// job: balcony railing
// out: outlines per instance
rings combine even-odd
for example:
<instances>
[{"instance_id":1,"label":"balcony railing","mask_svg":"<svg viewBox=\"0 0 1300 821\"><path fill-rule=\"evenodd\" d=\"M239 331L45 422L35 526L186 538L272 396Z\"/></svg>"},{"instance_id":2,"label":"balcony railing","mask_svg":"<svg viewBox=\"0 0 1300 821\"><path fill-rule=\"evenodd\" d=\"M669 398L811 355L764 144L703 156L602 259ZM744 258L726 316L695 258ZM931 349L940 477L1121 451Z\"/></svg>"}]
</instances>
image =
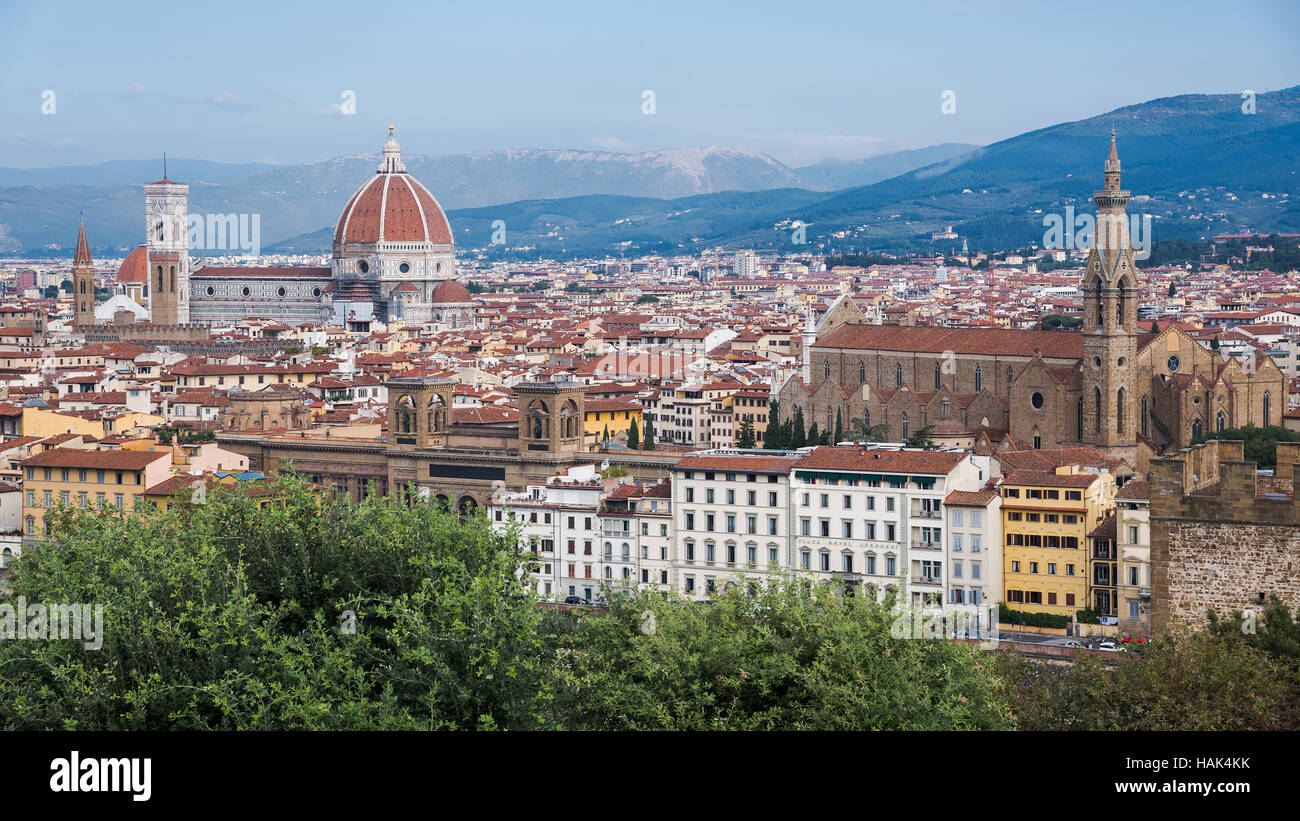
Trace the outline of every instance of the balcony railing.
<instances>
[{"instance_id":1,"label":"balcony railing","mask_svg":"<svg viewBox=\"0 0 1300 821\"><path fill-rule=\"evenodd\" d=\"M912 542L911 545L912 549L921 550L942 550L942 542L923 542Z\"/></svg>"},{"instance_id":2,"label":"balcony railing","mask_svg":"<svg viewBox=\"0 0 1300 821\"><path fill-rule=\"evenodd\" d=\"M933 510L913 510L910 515L914 518L929 519L936 519L940 518L940 512Z\"/></svg>"},{"instance_id":3,"label":"balcony railing","mask_svg":"<svg viewBox=\"0 0 1300 821\"><path fill-rule=\"evenodd\" d=\"M942 586L941 578L937 576L914 576L912 578L912 583L918 585Z\"/></svg>"}]
</instances>

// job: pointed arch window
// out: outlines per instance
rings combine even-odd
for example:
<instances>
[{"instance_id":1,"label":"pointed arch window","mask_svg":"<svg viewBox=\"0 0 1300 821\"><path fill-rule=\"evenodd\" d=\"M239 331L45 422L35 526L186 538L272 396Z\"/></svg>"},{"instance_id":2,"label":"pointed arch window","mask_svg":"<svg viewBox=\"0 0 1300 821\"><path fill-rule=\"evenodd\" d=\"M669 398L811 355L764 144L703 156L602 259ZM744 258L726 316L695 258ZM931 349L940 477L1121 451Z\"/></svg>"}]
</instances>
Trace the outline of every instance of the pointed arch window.
<instances>
[{"instance_id":1,"label":"pointed arch window","mask_svg":"<svg viewBox=\"0 0 1300 821\"><path fill-rule=\"evenodd\" d=\"M1100 387L1094 387L1094 420L1095 432L1100 433L1102 429L1103 401Z\"/></svg>"},{"instance_id":2,"label":"pointed arch window","mask_svg":"<svg viewBox=\"0 0 1300 821\"><path fill-rule=\"evenodd\" d=\"M869 409L864 409L864 434L870 431L871 425L871 415Z\"/></svg>"},{"instance_id":3,"label":"pointed arch window","mask_svg":"<svg viewBox=\"0 0 1300 821\"><path fill-rule=\"evenodd\" d=\"M1217 432L1223 432L1226 427L1226 419L1225 414L1221 411L1219 411L1216 416L1216 422L1215 427Z\"/></svg>"},{"instance_id":4,"label":"pointed arch window","mask_svg":"<svg viewBox=\"0 0 1300 821\"><path fill-rule=\"evenodd\" d=\"M824 378L829 380L830 376L830 363L828 359L824 363Z\"/></svg>"},{"instance_id":5,"label":"pointed arch window","mask_svg":"<svg viewBox=\"0 0 1300 821\"><path fill-rule=\"evenodd\" d=\"M1121 388L1117 391L1116 422L1116 431L1121 433L1124 431L1125 391Z\"/></svg>"},{"instance_id":6,"label":"pointed arch window","mask_svg":"<svg viewBox=\"0 0 1300 821\"><path fill-rule=\"evenodd\" d=\"M1144 438L1149 438L1148 405L1148 398L1144 396L1141 400L1141 410L1140 425L1141 433Z\"/></svg>"},{"instance_id":7,"label":"pointed arch window","mask_svg":"<svg viewBox=\"0 0 1300 821\"><path fill-rule=\"evenodd\" d=\"M1201 420L1198 418L1193 421L1191 431L1193 440L1201 438L1203 434L1203 426Z\"/></svg>"},{"instance_id":8,"label":"pointed arch window","mask_svg":"<svg viewBox=\"0 0 1300 821\"><path fill-rule=\"evenodd\" d=\"M859 362L859 383L865 383L866 379L866 375L865 362Z\"/></svg>"},{"instance_id":9,"label":"pointed arch window","mask_svg":"<svg viewBox=\"0 0 1300 821\"><path fill-rule=\"evenodd\" d=\"M1084 401L1082 397L1077 400L1077 439L1082 441L1084 436Z\"/></svg>"},{"instance_id":10,"label":"pointed arch window","mask_svg":"<svg viewBox=\"0 0 1300 821\"><path fill-rule=\"evenodd\" d=\"M1011 384L1013 380L1013 367L1009 365L1006 372L1007 382L1007 392L1009 392Z\"/></svg>"},{"instance_id":11,"label":"pointed arch window","mask_svg":"<svg viewBox=\"0 0 1300 821\"><path fill-rule=\"evenodd\" d=\"M977 364L975 367L974 376L974 390L977 394L981 392L982 388L982 370L981 366Z\"/></svg>"},{"instance_id":12,"label":"pointed arch window","mask_svg":"<svg viewBox=\"0 0 1300 821\"><path fill-rule=\"evenodd\" d=\"M903 412L901 419L902 438L905 442L909 438L910 432L909 417L907 413Z\"/></svg>"},{"instance_id":13,"label":"pointed arch window","mask_svg":"<svg viewBox=\"0 0 1300 821\"><path fill-rule=\"evenodd\" d=\"M903 373L901 363L896 363L896 387L901 387L903 384Z\"/></svg>"},{"instance_id":14,"label":"pointed arch window","mask_svg":"<svg viewBox=\"0 0 1300 821\"><path fill-rule=\"evenodd\" d=\"M1271 414L1271 395L1269 391L1265 391L1263 395L1263 426L1267 426L1270 424Z\"/></svg>"},{"instance_id":15,"label":"pointed arch window","mask_svg":"<svg viewBox=\"0 0 1300 821\"><path fill-rule=\"evenodd\" d=\"M934 389L937 390L941 388L941 368L940 363L936 362L933 369L934 375Z\"/></svg>"}]
</instances>

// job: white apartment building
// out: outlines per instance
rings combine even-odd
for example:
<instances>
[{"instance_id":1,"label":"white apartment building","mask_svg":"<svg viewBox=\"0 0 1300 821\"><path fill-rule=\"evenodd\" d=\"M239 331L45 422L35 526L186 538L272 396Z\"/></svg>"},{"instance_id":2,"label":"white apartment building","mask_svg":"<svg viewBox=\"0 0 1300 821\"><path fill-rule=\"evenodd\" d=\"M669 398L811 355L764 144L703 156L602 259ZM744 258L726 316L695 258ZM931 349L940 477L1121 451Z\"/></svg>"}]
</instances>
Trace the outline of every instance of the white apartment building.
<instances>
[{"instance_id":1,"label":"white apartment building","mask_svg":"<svg viewBox=\"0 0 1300 821\"><path fill-rule=\"evenodd\" d=\"M582 465L569 470L565 476L551 477L545 486L530 486L522 493L504 495L488 503L485 509L495 530L506 530L515 520L521 524L521 541L535 557L530 571L538 597L561 599L572 594L592 601L600 589L604 569L597 548L601 526L599 519L603 484L593 465Z\"/></svg>"},{"instance_id":2,"label":"white apartment building","mask_svg":"<svg viewBox=\"0 0 1300 821\"><path fill-rule=\"evenodd\" d=\"M953 490L945 497L944 508L948 542L948 604L984 607L995 604L1000 600L1002 587L1002 544L1000 506L1000 495L995 489L981 489L976 491Z\"/></svg>"},{"instance_id":3,"label":"white apartment building","mask_svg":"<svg viewBox=\"0 0 1300 821\"><path fill-rule=\"evenodd\" d=\"M902 590L903 600L919 605L941 605L950 600L952 559L942 501L953 491L981 491L996 468L989 457L980 457L964 451L907 449L901 447L821 446L813 449L794 464L792 477L793 561L796 570L810 572L817 580L839 582L851 594L863 591L882 599L886 591ZM991 590L1000 586L1000 577L989 582ZM988 515L982 515L981 526L987 526Z\"/></svg>"},{"instance_id":4,"label":"white apartment building","mask_svg":"<svg viewBox=\"0 0 1300 821\"><path fill-rule=\"evenodd\" d=\"M790 569L790 473L802 455L797 452L716 450L691 453L672 467L671 492L672 522L671 578L674 590L688 597L702 600L737 583L761 583L769 569L786 570Z\"/></svg>"},{"instance_id":5,"label":"white apartment building","mask_svg":"<svg viewBox=\"0 0 1300 821\"><path fill-rule=\"evenodd\" d=\"M646 487L637 495L629 496L629 506L633 512L638 539L637 544L638 567L637 572L638 586L643 589L666 591L673 589L671 554L673 542L673 530L671 485L669 480L664 480L656 484Z\"/></svg>"},{"instance_id":6,"label":"white apartment building","mask_svg":"<svg viewBox=\"0 0 1300 821\"><path fill-rule=\"evenodd\" d=\"M704 396L704 385L697 383L679 386L669 394L665 392L661 393L654 411L656 441L678 445L706 447L711 440L709 431L711 416L709 411L710 403Z\"/></svg>"},{"instance_id":7,"label":"white apartment building","mask_svg":"<svg viewBox=\"0 0 1300 821\"><path fill-rule=\"evenodd\" d=\"M1119 561L1119 576L1117 588L1119 628L1121 632L1137 635L1149 635L1151 630L1150 507L1150 484L1146 481L1134 480L1126 483L1116 494L1116 538Z\"/></svg>"}]
</instances>

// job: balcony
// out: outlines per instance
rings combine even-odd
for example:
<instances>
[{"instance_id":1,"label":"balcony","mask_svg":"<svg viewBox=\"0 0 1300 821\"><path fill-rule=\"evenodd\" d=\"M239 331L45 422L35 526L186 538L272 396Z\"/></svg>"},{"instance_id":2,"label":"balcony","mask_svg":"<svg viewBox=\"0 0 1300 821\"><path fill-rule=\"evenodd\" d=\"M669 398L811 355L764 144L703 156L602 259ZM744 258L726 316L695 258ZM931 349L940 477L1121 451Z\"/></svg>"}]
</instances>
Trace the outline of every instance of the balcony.
<instances>
[{"instance_id":1,"label":"balcony","mask_svg":"<svg viewBox=\"0 0 1300 821\"><path fill-rule=\"evenodd\" d=\"M1145 600L1149 600L1151 597L1151 591L1150 587L1139 587L1139 598Z\"/></svg>"},{"instance_id":2,"label":"balcony","mask_svg":"<svg viewBox=\"0 0 1300 821\"><path fill-rule=\"evenodd\" d=\"M934 576L917 576L915 574L912 578L912 585L933 586L942 586L942 581L940 577Z\"/></svg>"},{"instance_id":3,"label":"balcony","mask_svg":"<svg viewBox=\"0 0 1300 821\"><path fill-rule=\"evenodd\" d=\"M911 542L911 548L915 550L923 550L942 551L942 542L915 542Z\"/></svg>"},{"instance_id":4,"label":"balcony","mask_svg":"<svg viewBox=\"0 0 1300 821\"><path fill-rule=\"evenodd\" d=\"M910 516L913 518L925 519L930 520L935 520L940 518L940 512L936 510L915 509L911 511Z\"/></svg>"}]
</instances>

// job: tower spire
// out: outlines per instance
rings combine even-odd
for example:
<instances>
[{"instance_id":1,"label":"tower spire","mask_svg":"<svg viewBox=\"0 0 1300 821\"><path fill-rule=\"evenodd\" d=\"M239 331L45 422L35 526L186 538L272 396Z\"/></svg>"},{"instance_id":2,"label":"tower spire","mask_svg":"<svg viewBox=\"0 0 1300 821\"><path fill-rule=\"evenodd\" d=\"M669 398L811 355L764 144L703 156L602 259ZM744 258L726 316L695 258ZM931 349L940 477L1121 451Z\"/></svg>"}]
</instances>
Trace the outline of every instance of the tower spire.
<instances>
[{"instance_id":1,"label":"tower spire","mask_svg":"<svg viewBox=\"0 0 1300 821\"><path fill-rule=\"evenodd\" d=\"M84 265L88 266L92 264L92 258L89 250L87 237L84 224L84 214L80 222L79 231L74 254L73 266Z\"/></svg>"}]
</instances>

